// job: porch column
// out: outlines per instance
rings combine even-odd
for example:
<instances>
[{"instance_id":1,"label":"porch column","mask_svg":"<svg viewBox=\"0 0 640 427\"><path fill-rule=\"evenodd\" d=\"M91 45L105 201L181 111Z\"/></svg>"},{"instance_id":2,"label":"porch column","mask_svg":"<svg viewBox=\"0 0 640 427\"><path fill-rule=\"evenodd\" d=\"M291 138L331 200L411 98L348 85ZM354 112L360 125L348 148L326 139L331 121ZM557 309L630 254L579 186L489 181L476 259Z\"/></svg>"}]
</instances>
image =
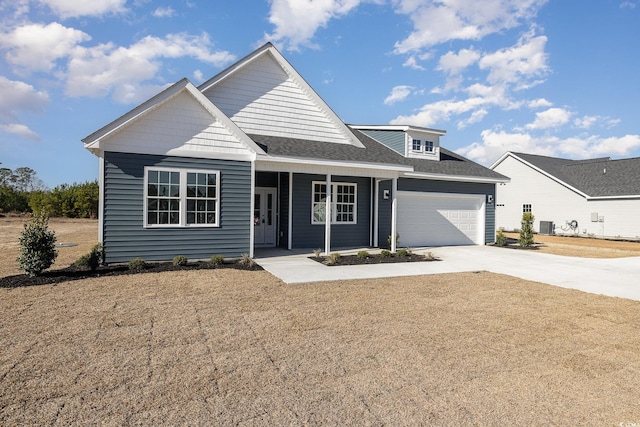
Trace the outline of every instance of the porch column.
<instances>
[{"instance_id":1,"label":"porch column","mask_svg":"<svg viewBox=\"0 0 640 427\"><path fill-rule=\"evenodd\" d=\"M331 178L331 174L327 174L326 179L326 196L325 219L325 253L327 256L330 254L331 238L331 220L332 216L331 207L332 189Z\"/></svg>"},{"instance_id":2,"label":"porch column","mask_svg":"<svg viewBox=\"0 0 640 427\"><path fill-rule=\"evenodd\" d=\"M392 180L392 207L391 230L391 247L390 249L392 253L395 253L397 249L396 245L397 225L397 178L394 177Z\"/></svg>"},{"instance_id":3,"label":"porch column","mask_svg":"<svg viewBox=\"0 0 640 427\"><path fill-rule=\"evenodd\" d=\"M254 258L254 241L255 237L254 214L255 188L255 159L251 163L251 180L250 187L251 185L250 202L250 216L249 214L250 222L250 239L249 246L250 244L249 253L250 258Z\"/></svg>"},{"instance_id":4,"label":"porch column","mask_svg":"<svg viewBox=\"0 0 640 427\"><path fill-rule=\"evenodd\" d=\"M293 209L292 205L293 201L293 172L289 172L289 179L288 202L288 240L287 244L288 250L292 250L292 209Z\"/></svg>"},{"instance_id":5,"label":"porch column","mask_svg":"<svg viewBox=\"0 0 640 427\"><path fill-rule=\"evenodd\" d=\"M379 186L380 180L375 178L374 193L374 215L373 228L374 226L373 233L374 237L373 238L373 247L379 247L379 233L378 229L379 225Z\"/></svg>"}]
</instances>

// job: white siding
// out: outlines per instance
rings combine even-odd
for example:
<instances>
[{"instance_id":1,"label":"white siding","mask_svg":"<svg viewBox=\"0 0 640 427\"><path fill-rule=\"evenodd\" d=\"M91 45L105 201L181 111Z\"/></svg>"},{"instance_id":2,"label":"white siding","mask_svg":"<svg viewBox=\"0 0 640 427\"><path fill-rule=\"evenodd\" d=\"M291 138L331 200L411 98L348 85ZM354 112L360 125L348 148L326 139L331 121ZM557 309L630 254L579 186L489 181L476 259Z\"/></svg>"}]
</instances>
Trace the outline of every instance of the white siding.
<instances>
[{"instance_id":1,"label":"white siding","mask_svg":"<svg viewBox=\"0 0 640 427\"><path fill-rule=\"evenodd\" d=\"M576 234L565 224L575 219L578 223L578 233L612 237L618 236L632 238L640 235L640 223L636 219L640 210L640 200L595 200L591 201L515 159L509 156L493 169L510 178L512 182L505 184L497 184L496 189L496 227L508 230L520 228L523 204L531 204L535 218L534 229L539 232L540 221L554 221L557 234ZM591 222L592 212L604 217L604 222Z\"/></svg>"},{"instance_id":2,"label":"white siding","mask_svg":"<svg viewBox=\"0 0 640 427\"><path fill-rule=\"evenodd\" d=\"M114 152L145 153L177 155L192 152L194 157L200 157L214 154L246 154L248 150L221 122L216 119L197 101L189 94L183 91L155 108L118 132L107 138L105 149Z\"/></svg>"},{"instance_id":3,"label":"white siding","mask_svg":"<svg viewBox=\"0 0 640 427\"><path fill-rule=\"evenodd\" d=\"M338 143L351 143L344 133L339 124L333 122L318 103L291 78L269 54L265 54L255 60L209 89L204 94L246 133Z\"/></svg>"}]
</instances>

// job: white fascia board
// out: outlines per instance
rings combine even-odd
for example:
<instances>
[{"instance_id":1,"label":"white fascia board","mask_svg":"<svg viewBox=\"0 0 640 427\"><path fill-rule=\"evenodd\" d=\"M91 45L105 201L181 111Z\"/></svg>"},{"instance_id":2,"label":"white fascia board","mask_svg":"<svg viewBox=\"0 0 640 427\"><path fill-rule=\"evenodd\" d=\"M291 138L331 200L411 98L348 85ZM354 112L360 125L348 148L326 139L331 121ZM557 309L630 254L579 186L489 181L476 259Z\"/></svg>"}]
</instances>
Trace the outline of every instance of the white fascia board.
<instances>
[{"instance_id":1,"label":"white fascia board","mask_svg":"<svg viewBox=\"0 0 640 427\"><path fill-rule=\"evenodd\" d=\"M490 166L489 165L489 169L493 170L508 157L511 156L517 157L510 152L506 152L497 160Z\"/></svg>"},{"instance_id":2,"label":"white fascia board","mask_svg":"<svg viewBox=\"0 0 640 427\"><path fill-rule=\"evenodd\" d=\"M422 179L427 179L445 181L467 182L474 183L506 183L511 182L509 178L504 179L498 178L483 177L456 175L438 174L432 173L410 172L405 172L403 175L404 177Z\"/></svg>"},{"instance_id":3,"label":"white fascia board","mask_svg":"<svg viewBox=\"0 0 640 427\"><path fill-rule=\"evenodd\" d=\"M388 171L405 172L409 172L413 171L413 167L388 164L357 162L349 162L333 160L314 159L306 158L292 157L258 156L256 160L259 162L262 161L271 163L294 164L312 165L332 167L349 168L374 169Z\"/></svg>"},{"instance_id":4,"label":"white fascia board","mask_svg":"<svg viewBox=\"0 0 640 427\"><path fill-rule=\"evenodd\" d=\"M446 131L444 130L429 128L420 127L408 125L354 125L350 124L349 127L360 130L377 130L398 131L402 131L406 132L410 131L423 132L433 133L442 136L446 134Z\"/></svg>"},{"instance_id":5,"label":"white fascia board","mask_svg":"<svg viewBox=\"0 0 640 427\"><path fill-rule=\"evenodd\" d=\"M587 201L612 200L623 200L640 199L640 195L623 195L619 196L602 196L586 197Z\"/></svg>"},{"instance_id":6,"label":"white fascia board","mask_svg":"<svg viewBox=\"0 0 640 427\"><path fill-rule=\"evenodd\" d=\"M565 187L586 199L590 199L590 196L565 182L559 179L553 175L534 165L528 162L514 154L510 152L507 154L529 167L533 169L539 173L543 175ZM502 157L506 157L506 155Z\"/></svg>"},{"instance_id":7,"label":"white fascia board","mask_svg":"<svg viewBox=\"0 0 640 427\"><path fill-rule=\"evenodd\" d=\"M238 61L205 82L198 86L198 90L203 93L235 73L260 57L268 50L272 43L267 43L262 46Z\"/></svg>"}]
</instances>

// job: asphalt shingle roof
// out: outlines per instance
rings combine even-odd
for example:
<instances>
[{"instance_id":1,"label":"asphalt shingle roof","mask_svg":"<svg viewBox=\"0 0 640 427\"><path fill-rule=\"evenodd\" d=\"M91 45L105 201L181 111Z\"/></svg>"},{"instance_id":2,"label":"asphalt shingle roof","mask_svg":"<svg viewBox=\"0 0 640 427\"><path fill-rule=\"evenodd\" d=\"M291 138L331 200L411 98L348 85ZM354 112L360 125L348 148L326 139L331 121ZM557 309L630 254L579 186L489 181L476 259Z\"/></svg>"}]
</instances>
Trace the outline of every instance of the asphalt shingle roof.
<instances>
[{"instance_id":1,"label":"asphalt shingle roof","mask_svg":"<svg viewBox=\"0 0 640 427\"><path fill-rule=\"evenodd\" d=\"M440 161L406 158L383 144L359 131L354 129L353 132L365 148L356 147L351 145L269 136L251 134L249 137L263 148L268 155L296 157L324 160L375 163L390 165L412 166L415 172L482 178L501 179L507 179L504 176L441 147L440 152Z\"/></svg>"},{"instance_id":2,"label":"asphalt shingle roof","mask_svg":"<svg viewBox=\"0 0 640 427\"><path fill-rule=\"evenodd\" d=\"M566 159L514 152L513 154L591 197L633 196L640 195L640 158L634 158L615 160L608 158L601 158L585 160L576 160Z\"/></svg>"}]
</instances>

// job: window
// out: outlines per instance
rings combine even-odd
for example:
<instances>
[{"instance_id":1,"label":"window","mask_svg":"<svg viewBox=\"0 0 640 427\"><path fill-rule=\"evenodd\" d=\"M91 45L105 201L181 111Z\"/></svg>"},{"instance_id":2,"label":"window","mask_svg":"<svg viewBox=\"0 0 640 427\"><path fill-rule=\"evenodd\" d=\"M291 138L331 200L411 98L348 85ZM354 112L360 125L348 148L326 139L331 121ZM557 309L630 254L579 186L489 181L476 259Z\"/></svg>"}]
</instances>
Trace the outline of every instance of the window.
<instances>
[{"instance_id":1,"label":"window","mask_svg":"<svg viewBox=\"0 0 640 427\"><path fill-rule=\"evenodd\" d=\"M421 140L413 139L412 144L412 151L417 152L422 152L422 145Z\"/></svg>"},{"instance_id":2,"label":"window","mask_svg":"<svg viewBox=\"0 0 640 427\"><path fill-rule=\"evenodd\" d=\"M434 145L433 141L427 141L425 140L424 146L425 152L432 153L434 150Z\"/></svg>"},{"instance_id":3,"label":"window","mask_svg":"<svg viewBox=\"0 0 640 427\"><path fill-rule=\"evenodd\" d=\"M532 212L532 205L530 204L523 204L523 213Z\"/></svg>"},{"instance_id":4,"label":"window","mask_svg":"<svg viewBox=\"0 0 640 427\"><path fill-rule=\"evenodd\" d=\"M145 168L145 226L151 227L174 226L219 226L219 171L199 171L168 169Z\"/></svg>"},{"instance_id":5,"label":"window","mask_svg":"<svg viewBox=\"0 0 640 427\"><path fill-rule=\"evenodd\" d=\"M332 183L331 188L332 201L331 212L332 214L331 223L344 224L346 223L353 224L357 223L357 185L352 183ZM312 182L313 191L312 198L312 224L324 224L326 219L326 209L327 187L326 183L322 182Z\"/></svg>"}]
</instances>

